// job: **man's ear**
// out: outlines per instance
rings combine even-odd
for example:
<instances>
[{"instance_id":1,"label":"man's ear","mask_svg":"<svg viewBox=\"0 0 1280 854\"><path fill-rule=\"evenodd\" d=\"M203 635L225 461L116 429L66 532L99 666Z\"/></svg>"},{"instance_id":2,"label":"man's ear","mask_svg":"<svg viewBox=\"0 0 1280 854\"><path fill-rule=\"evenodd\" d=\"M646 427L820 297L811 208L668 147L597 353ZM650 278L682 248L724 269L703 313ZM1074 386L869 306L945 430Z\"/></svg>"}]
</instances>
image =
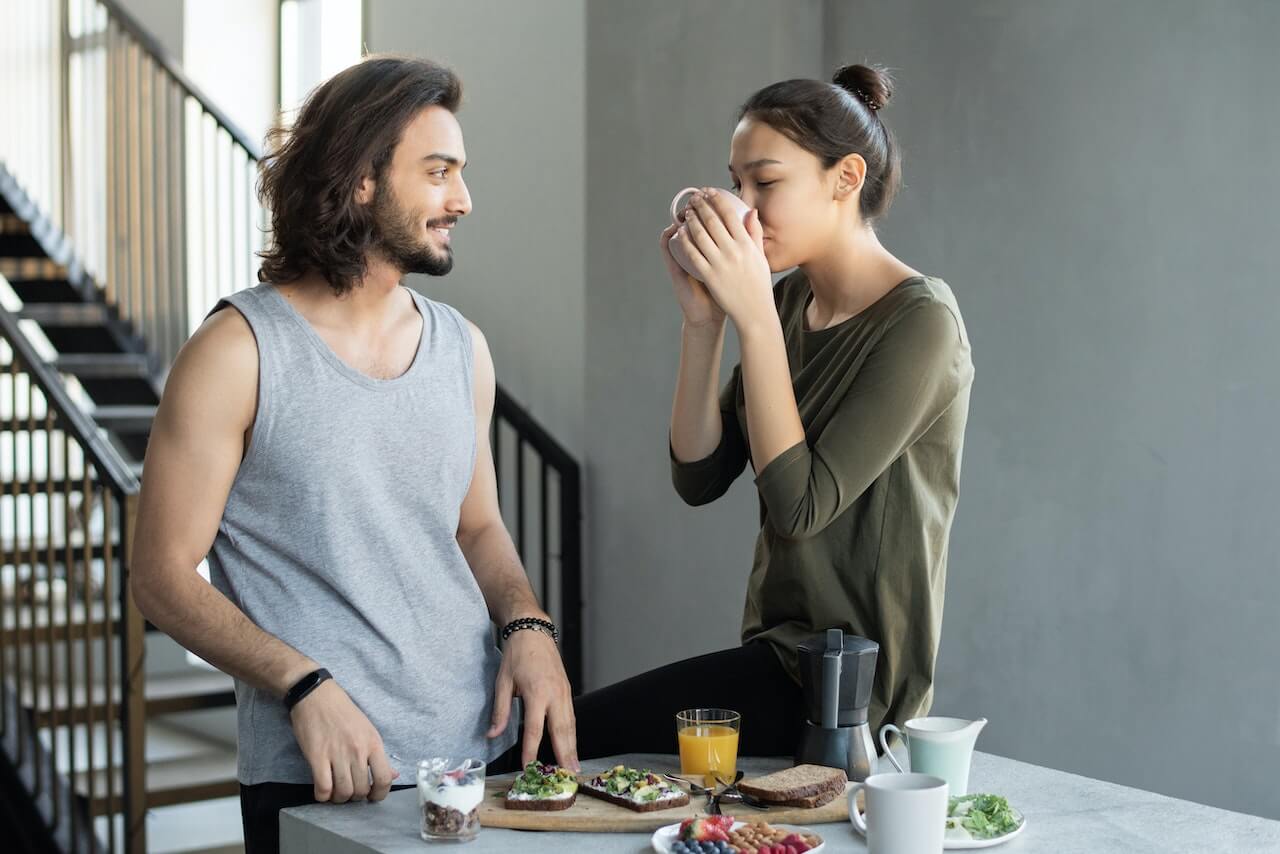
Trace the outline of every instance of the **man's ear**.
<instances>
[{"instance_id":1,"label":"man's ear","mask_svg":"<svg viewBox=\"0 0 1280 854\"><path fill-rule=\"evenodd\" d=\"M363 175L358 184L355 193L355 201L361 205L366 205L370 204L374 196L376 188L376 182L372 175Z\"/></svg>"},{"instance_id":2,"label":"man's ear","mask_svg":"<svg viewBox=\"0 0 1280 854\"><path fill-rule=\"evenodd\" d=\"M834 198L842 201L859 192L864 182L867 167L864 158L860 155L855 153L846 156L835 165L836 175Z\"/></svg>"}]
</instances>

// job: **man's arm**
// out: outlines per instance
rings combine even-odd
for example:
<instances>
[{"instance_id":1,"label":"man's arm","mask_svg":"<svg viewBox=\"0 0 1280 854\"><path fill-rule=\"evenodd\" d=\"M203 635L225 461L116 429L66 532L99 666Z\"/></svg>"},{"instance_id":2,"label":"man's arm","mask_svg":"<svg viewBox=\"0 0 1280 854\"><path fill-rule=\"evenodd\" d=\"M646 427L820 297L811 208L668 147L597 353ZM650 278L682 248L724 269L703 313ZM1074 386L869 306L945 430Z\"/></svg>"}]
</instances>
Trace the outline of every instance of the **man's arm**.
<instances>
[{"instance_id":1,"label":"man's arm","mask_svg":"<svg viewBox=\"0 0 1280 854\"><path fill-rule=\"evenodd\" d=\"M239 312L227 308L210 318L183 348L170 372L148 443L131 565L130 590L140 610L160 629L222 671L280 697L303 676L321 665L257 626L224 595L202 579L195 570L211 546L244 452L244 439L254 420L257 403L258 354L252 331ZM383 797L392 777L376 732L339 686L329 680L306 697L291 712L296 735L312 768L317 800L341 800L369 795L368 768L374 766L374 797Z\"/></svg>"},{"instance_id":2,"label":"man's arm","mask_svg":"<svg viewBox=\"0 0 1280 854\"><path fill-rule=\"evenodd\" d=\"M477 453L473 479L462 506L457 539L484 596L492 618L500 627L519 617L549 618L538 604L500 513L489 433L495 397L495 375L491 356L484 335L471 323L474 363L474 387ZM503 662L497 681L490 739L506 730L513 694L522 697L525 712L522 764L535 759L547 723L558 763L573 770L578 768L572 694L557 648L551 638L537 630L516 631L505 644Z\"/></svg>"}]
</instances>

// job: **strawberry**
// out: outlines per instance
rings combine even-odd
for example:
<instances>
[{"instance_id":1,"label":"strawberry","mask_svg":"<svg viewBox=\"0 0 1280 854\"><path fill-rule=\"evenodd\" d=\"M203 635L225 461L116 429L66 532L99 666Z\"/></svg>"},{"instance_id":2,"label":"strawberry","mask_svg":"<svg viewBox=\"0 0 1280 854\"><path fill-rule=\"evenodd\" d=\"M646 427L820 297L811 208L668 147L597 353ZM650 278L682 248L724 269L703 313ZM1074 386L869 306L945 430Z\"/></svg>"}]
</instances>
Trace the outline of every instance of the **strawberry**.
<instances>
[{"instance_id":1,"label":"strawberry","mask_svg":"<svg viewBox=\"0 0 1280 854\"><path fill-rule=\"evenodd\" d=\"M686 819L681 823L677 836L680 840L701 842L708 841L729 841L728 833L733 823L733 818L729 816L706 816L708 817Z\"/></svg>"}]
</instances>

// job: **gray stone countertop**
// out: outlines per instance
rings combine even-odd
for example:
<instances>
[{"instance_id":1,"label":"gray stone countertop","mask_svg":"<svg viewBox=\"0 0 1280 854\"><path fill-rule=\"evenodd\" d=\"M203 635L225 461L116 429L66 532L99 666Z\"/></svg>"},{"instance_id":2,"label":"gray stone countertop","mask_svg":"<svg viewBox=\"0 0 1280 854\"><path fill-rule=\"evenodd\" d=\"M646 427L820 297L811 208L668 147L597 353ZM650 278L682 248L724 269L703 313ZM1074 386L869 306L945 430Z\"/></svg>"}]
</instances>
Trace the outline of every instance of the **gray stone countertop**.
<instances>
[{"instance_id":1,"label":"gray stone countertop","mask_svg":"<svg viewBox=\"0 0 1280 854\"><path fill-rule=\"evenodd\" d=\"M1021 836L991 850L1013 854L1164 854L1168 852L1225 852L1243 854L1280 852L1280 822L1236 813L975 751L970 780L970 791L1003 794L1028 820ZM413 788L391 793L382 803L323 804L289 809L281 812L281 854L423 854L425 849L443 845L420 840L417 794ZM649 834L599 834L538 832L483 828L477 839L458 848L467 854L495 852L560 852L628 852L636 854L650 850ZM823 854L867 851L863 838L847 822L814 826L827 842ZM675 756L629 755L585 762L588 769L622 763L630 766L679 769ZM741 758L738 766L752 774L787 766L785 760Z\"/></svg>"}]
</instances>

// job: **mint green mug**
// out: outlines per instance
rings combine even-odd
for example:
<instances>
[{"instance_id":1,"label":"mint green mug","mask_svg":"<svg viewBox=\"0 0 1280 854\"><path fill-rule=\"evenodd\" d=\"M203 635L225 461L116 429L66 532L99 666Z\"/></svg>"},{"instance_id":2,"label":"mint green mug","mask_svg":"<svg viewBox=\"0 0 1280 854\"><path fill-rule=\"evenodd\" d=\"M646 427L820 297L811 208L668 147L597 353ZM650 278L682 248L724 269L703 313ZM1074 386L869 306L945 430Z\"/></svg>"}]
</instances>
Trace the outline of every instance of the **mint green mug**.
<instances>
[{"instance_id":1,"label":"mint green mug","mask_svg":"<svg viewBox=\"0 0 1280 854\"><path fill-rule=\"evenodd\" d=\"M968 783L972 755L977 737L987 722L984 717L973 721L947 717L922 717L907 721L904 726L905 733L893 724L886 724L880 729L879 737L884 753L899 772L905 770L888 747L886 734L892 730L907 747L909 764L912 772L940 777L947 782L952 797L969 794Z\"/></svg>"}]
</instances>

